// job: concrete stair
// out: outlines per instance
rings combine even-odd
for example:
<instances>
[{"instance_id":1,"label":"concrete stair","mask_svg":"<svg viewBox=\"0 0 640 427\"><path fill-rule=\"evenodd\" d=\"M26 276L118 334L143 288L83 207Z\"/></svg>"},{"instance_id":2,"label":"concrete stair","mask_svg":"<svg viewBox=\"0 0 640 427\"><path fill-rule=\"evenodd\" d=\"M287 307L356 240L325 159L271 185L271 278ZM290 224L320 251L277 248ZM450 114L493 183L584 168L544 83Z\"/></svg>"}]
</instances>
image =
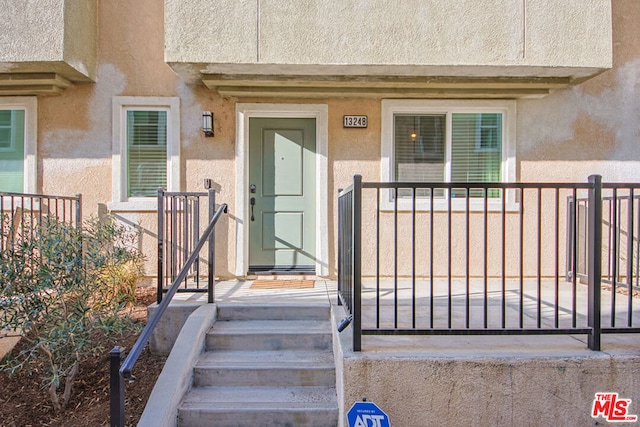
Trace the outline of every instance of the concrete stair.
<instances>
[{"instance_id":1,"label":"concrete stair","mask_svg":"<svg viewBox=\"0 0 640 427\"><path fill-rule=\"evenodd\" d=\"M194 367L193 386L178 409L178 423L179 427L204 426L335 426L339 423L335 384L335 374L328 306L247 305L224 305L219 307L217 320L207 335L205 350Z\"/></svg>"}]
</instances>

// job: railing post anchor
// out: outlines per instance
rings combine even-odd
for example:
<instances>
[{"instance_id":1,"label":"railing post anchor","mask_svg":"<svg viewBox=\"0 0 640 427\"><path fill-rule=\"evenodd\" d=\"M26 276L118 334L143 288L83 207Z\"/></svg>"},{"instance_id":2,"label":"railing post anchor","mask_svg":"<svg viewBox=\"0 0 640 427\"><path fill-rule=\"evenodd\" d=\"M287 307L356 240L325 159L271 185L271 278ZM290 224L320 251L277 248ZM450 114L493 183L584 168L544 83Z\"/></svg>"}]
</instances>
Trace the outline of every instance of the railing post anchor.
<instances>
[{"instance_id":1,"label":"railing post anchor","mask_svg":"<svg viewBox=\"0 0 640 427\"><path fill-rule=\"evenodd\" d=\"M111 427L124 427L125 423L125 395L124 380L120 373L120 366L125 354L124 347L116 346L110 351L110 423Z\"/></svg>"}]
</instances>

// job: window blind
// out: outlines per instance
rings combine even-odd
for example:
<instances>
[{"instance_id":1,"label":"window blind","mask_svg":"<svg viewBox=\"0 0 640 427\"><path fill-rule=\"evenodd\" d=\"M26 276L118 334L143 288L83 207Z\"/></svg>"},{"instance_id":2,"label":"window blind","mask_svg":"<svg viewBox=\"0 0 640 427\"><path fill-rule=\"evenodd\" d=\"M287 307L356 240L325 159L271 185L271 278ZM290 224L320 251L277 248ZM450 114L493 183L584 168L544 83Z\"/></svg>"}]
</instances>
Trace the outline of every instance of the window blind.
<instances>
[{"instance_id":1,"label":"window blind","mask_svg":"<svg viewBox=\"0 0 640 427\"><path fill-rule=\"evenodd\" d=\"M444 178L445 156L445 115L416 116L412 115L396 115L395 120L395 181L410 182L441 182Z\"/></svg>"},{"instance_id":2,"label":"window blind","mask_svg":"<svg viewBox=\"0 0 640 427\"><path fill-rule=\"evenodd\" d=\"M166 188L167 163L167 111L150 111L128 110L127 115L128 180L128 197L145 197L157 195L157 187Z\"/></svg>"},{"instance_id":3,"label":"window blind","mask_svg":"<svg viewBox=\"0 0 640 427\"><path fill-rule=\"evenodd\" d=\"M0 110L0 191L15 192L23 192L24 188L24 150L25 110Z\"/></svg>"},{"instance_id":4,"label":"window blind","mask_svg":"<svg viewBox=\"0 0 640 427\"><path fill-rule=\"evenodd\" d=\"M451 155L451 182L501 182L502 146L502 118L500 113L452 113ZM476 190L471 192L471 197L483 197L483 190ZM464 192L453 191L452 196L464 197ZM489 192L489 197L497 197L493 190Z\"/></svg>"},{"instance_id":5,"label":"window blind","mask_svg":"<svg viewBox=\"0 0 640 427\"><path fill-rule=\"evenodd\" d=\"M394 136L395 146L395 179L399 182L443 182L445 174L445 131L446 115L395 115ZM429 197L429 191L419 190L415 193L421 197ZM399 190L399 196L411 196L411 190Z\"/></svg>"},{"instance_id":6,"label":"window blind","mask_svg":"<svg viewBox=\"0 0 640 427\"><path fill-rule=\"evenodd\" d=\"M443 182L449 174L451 182L501 182L502 158L502 113L450 113L451 129L447 129L447 114L410 115L400 114L394 116L394 156L395 178L396 182ZM466 197L466 191L453 189L451 193L452 197ZM484 197L484 190L473 190L470 197ZM500 190L489 190L488 197L500 197ZM399 193L400 196L411 195L410 189ZM450 148L450 160L448 165L446 155ZM421 196L428 196L428 192L417 192ZM444 192L440 192L434 196L443 196Z\"/></svg>"}]
</instances>

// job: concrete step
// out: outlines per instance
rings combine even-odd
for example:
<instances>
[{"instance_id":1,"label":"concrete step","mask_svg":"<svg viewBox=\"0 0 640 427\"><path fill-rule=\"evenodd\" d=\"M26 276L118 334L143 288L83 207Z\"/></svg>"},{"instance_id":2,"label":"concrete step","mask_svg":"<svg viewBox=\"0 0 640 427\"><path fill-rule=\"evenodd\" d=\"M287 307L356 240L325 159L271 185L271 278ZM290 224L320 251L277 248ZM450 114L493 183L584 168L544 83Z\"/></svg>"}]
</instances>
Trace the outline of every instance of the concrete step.
<instances>
[{"instance_id":1,"label":"concrete step","mask_svg":"<svg viewBox=\"0 0 640 427\"><path fill-rule=\"evenodd\" d=\"M317 320L328 321L330 318L330 308L327 304L321 305L305 305L279 304L251 305L228 303L218 305L218 320Z\"/></svg>"},{"instance_id":2,"label":"concrete step","mask_svg":"<svg viewBox=\"0 0 640 427\"><path fill-rule=\"evenodd\" d=\"M328 307L280 305L255 306L225 305L218 308L217 320L207 334L205 350L194 367L193 385L178 409L178 425L182 427L211 425L220 426L336 426L338 422L338 409L335 384L335 367L333 358L331 327Z\"/></svg>"},{"instance_id":3,"label":"concrete step","mask_svg":"<svg viewBox=\"0 0 640 427\"><path fill-rule=\"evenodd\" d=\"M333 355L330 351L214 351L204 353L194 369L194 386L260 386L283 387L318 386L335 387L335 369Z\"/></svg>"},{"instance_id":4,"label":"concrete step","mask_svg":"<svg viewBox=\"0 0 640 427\"><path fill-rule=\"evenodd\" d=\"M269 387L200 387L190 390L178 411L178 426L185 427L212 425L224 427L229 426L259 426L263 427L282 426L307 427L305 426L332 427L338 426L338 411L335 387L311 387L291 388Z\"/></svg>"},{"instance_id":5,"label":"concrete step","mask_svg":"<svg viewBox=\"0 0 640 427\"><path fill-rule=\"evenodd\" d=\"M255 321L251 320L244 320L240 321L217 321L207 334L206 341L206 350L263 350L267 351L288 349L293 350L327 350L332 348L330 325L329 321L292 320L288 321L262 320Z\"/></svg>"}]
</instances>

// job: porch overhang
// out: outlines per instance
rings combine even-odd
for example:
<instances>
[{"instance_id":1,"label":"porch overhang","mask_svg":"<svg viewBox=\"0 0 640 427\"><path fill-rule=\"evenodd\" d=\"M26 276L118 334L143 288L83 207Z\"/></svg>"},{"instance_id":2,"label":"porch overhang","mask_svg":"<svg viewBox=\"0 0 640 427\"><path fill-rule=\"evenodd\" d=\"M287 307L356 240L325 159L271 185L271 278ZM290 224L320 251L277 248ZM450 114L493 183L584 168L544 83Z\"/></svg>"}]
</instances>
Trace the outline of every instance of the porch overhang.
<instances>
[{"instance_id":1,"label":"porch overhang","mask_svg":"<svg viewBox=\"0 0 640 427\"><path fill-rule=\"evenodd\" d=\"M243 97L304 97L485 98L541 97L559 88L579 83L611 68L613 63L611 0L560 1L550 0L507 2L500 0L478 0L471 2L443 2L439 0L426 0L419 2L371 2L359 0L335 4L317 0L300 1L292 0L250 2L193 0L189 2L165 0L165 62L183 79L192 84L202 83L224 95Z\"/></svg>"},{"instance_id":2,"label":"porch overhang","mask_svg":"<svg viewBox=\"0 0 640 427\"><path fill-rule=\"evenodd\" d=\"M217 90L222 96L255 97L325 98L330 97L380 98L480 98L484 99L499 98L531 98L542 97L556 90L576 83L601 70L584 70L571 76L553 75L546 75L542 72L537 76L484 76L480 73L476 75L446 75L446 70L437 70L440 74L415 75L349 74L350 70L344 70L345 74L330 74L337 71L334 67L313 67L317 68L327 68L327 74L299 74L277 73L271 74L201 73L201 82L210 89Z\"/></svg>"},{"instance_id":3,"label":"porch overhang","mask_svg":"<svg viewBox=\"0 0 640 427\"><path fill-rule=\"evenodd\" d=\"M97 0L32 0L28 5L12 0L0 0L0 8L3 18L0 22L0 95L56 95L75 82L94 82L97 74Z\"/></svg>"},{"instance_id":4,"label":"porch overhang","mask_svg":"<svg viewBox=\"0 0 640 427\"><path fill-rule=\"evenodd\" d=\"M12 96L41 95L55 95L59 94L66 88L73 84L68 79L54 72L48 73L0 73L0 97L5 95Z\"/></svg>"}]
</instances>

